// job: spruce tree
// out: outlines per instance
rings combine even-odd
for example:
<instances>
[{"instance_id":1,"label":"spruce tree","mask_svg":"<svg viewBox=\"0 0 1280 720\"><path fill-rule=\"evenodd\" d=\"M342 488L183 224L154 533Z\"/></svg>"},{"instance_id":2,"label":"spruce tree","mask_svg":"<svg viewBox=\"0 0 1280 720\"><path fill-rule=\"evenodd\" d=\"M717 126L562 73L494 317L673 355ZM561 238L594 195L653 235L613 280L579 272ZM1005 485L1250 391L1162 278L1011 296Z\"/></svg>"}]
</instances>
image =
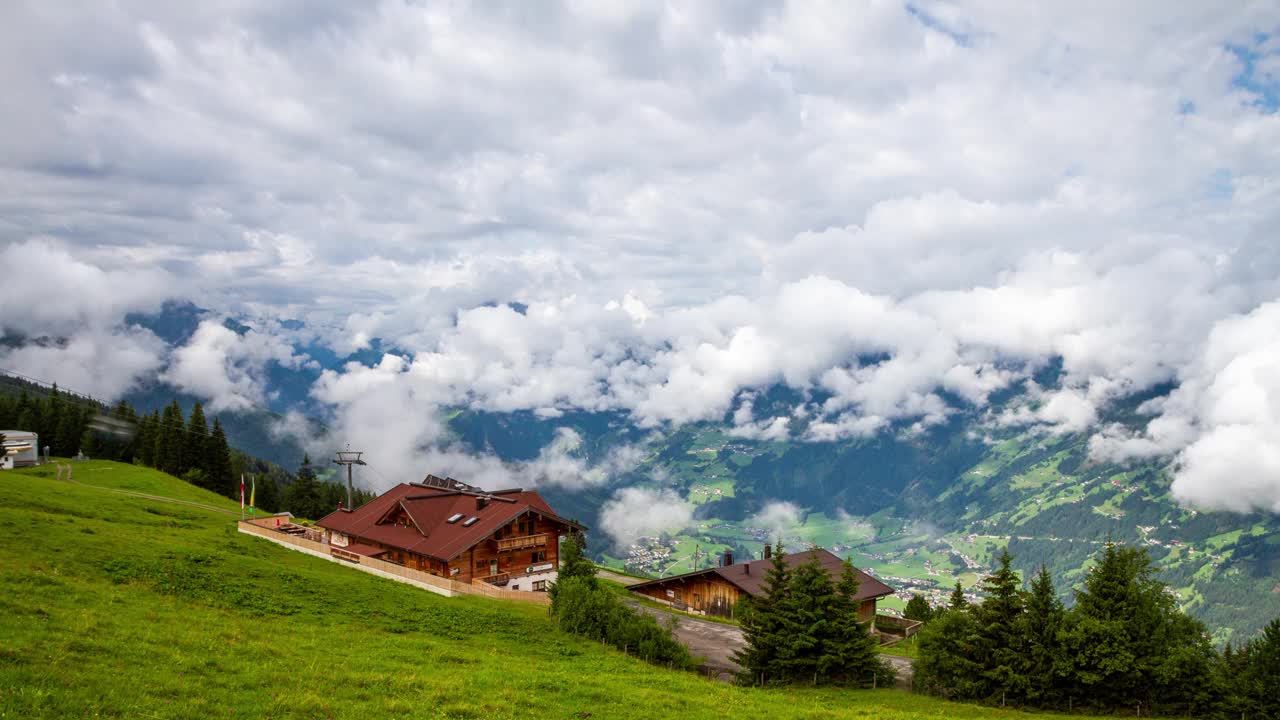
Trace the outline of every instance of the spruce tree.
<instances>
[{"instance_id":1,"label":"spruce tree","mask_svg":"<svg viewBox=\"0 0 1280 720\"><path fill-rule=\"evenodd\" d=\"M1058 598L1048 569L1043 565L1032 581L1026 601L1022 625L1022 633L1025 645L1025 665L1024 674L1027 679L1027 699L1030 703L1044 707L1051 707L1062 703L1062 676L1069 665L1059 635L1063 631L1065 612L1061 602Z\"/></svg>"},{"instance_id":2,"label":"spruce tree","mask_svg":"<svg viewBox=\"0 0 1280 720\"><path fill-rule=\"evenodd\" d=\"M975 659L979 640L976 624L967 606L956 607L954 603L951 608L939 614L922 628L916 637L920 656L914 664L914 686L920 691L952 699L964 700L982 697L984 693L983 668Z\"/></svg>"},{"instance_id":3,"label":"spruce tree","mask_svg":"<svg viewBox=\"0 0 1280 720\"><path fill-rule=\"evenodd\" d=\"M135 455L143 465L153 467L157 466L156 454L159 419L158 413L154 411L142 417L137 435L135 439L136 451Z\"/></svg>"},{"instance_id":4,"label":"spruce tree","mask_svg":"<svg viewBox=\"0 0 1280 720\"><path fill-rule=\"evenodd\" d=\"M1069 631L1063 635L1073 659L1073 680L1077 690L1104 709L1145 707L1147 711L1194 712L1212 702L1211 682L1213 654L1204 625L1178 611L1175 599L1164 584L1157 580L1147 550L1108 543L1096 565L1088 571L1083 589L1077 592L1076 604L1069 616Z\"/></svg>"},{"instance_id":5,"label":"spruce tree","mask_svg":"<svg viewBox=\"0 0 1280 720\"><path fill-rule=\"evenodd\" d=\"M1223 659L1231 670L1227 683L1234 700L1233 715L1264 718L1280 718L1280 669L1280 619L1275 619L1264 627L1259 636L1242 645L1238 654Z\"/></svg>"},{"instance_id":6,"label":"spruce tree","mask_svg":"<svg viewBox=\"0 0 1280 720\"><path fill-rule=\"evenodd\" d=\"M969 604L964 594L961 581L957 580L954 589L949 598L949 609L954 610L962 610L967 608Z\"/></svg>"},{"instance_id":7,"label":"spruce tree","mask_svg":"<svg viewBox=\"0 0 1280 720\"><path fill-rule=\"evenodd\" d=\"M224 430L219 419L215 416L212 431L205 442L205 447L202 454L203 462L211 489L226 496L234 496L238 491L238 484L233 475L231 468L230 450Z\"/></svg>"},{"instance_id":8,"label":"spruce tree","mask_svg":"<svg viewBox=\"0 0 1280 720\"><path fill-rule=\"evenodd\" d=\"M833 649L828 646L835 633L833 624L838 618L837 597L829 574L821 562L817 549L813 548L804 562L792 568L790 603L794 633L789 639L789 653L782 665L783 681L809 683L815 685L825 681L834 668L832 655Z\"/></svg>"},{"instance_id":9,"label":"spruce tree","mask_svg":"<svg viewBox=\"0 0 1280 720\"><path fill-rule=\"evenodd\" d=\"M869 623L863 622L858 618L860 602L856 599L860 583L855 568L847 557L843 562L840 580L836 585L831 626L831 635L826 644L822 672L834 682L850 685L864 685L869 682L883 686L893 679L893 670L879 658L877 639L869 632Z\"/></svg>"},{"instance_id":10,"label":"spruce tree","mask_svg":"<svg viewBox=\"0 0 1280 720\"><path fill-rule=\"evenodd\" d=\"M571 532L560 542L560 553L558 579L577 577L588 579L588 584L592 586L596 584L596 575L597 569L594 563L590 561L586 555L585 537L581 533Z\"/></svg>"},{"instance_id":11,"label":"spruce tree","mask_svg":"<svg viewBox=\"0 0 1280 720\"><path fill-rule=\"evenodd\" d=\"M1020 622L1024 608L1019 575L1011 568L1012 558L1005 548L997 558L998 568L983 580L979 586L986 598L971 609L977 631L976 661L982 666L986 697L994 701L1022 700L1026 693L1026 679L1022 672L1025 657Z\"/></svg>"},{"instance_id":12,"label":"spruce tree","mask_svg":"<svg viewBox=\"0 0 1280 720\"><path fill-rule=\"evenodd\" d=\"M74 403L64 403L59 415L56 429L52 444L54 454L69 457L75 456L79 450L80 441L84 435L83 409Z\"/></svg>"},{"instance_id":13,"label":"spruce tree","mask_svg":"<svg viewBox=\"0 0 1280 720\"><path fill-rule=\"evenodd\" d=\"M197 469L201 470L202 485L208 489L217 490L217 486L213 484L209 466L209 431L201 403L197 401L193 406L183 437L183 450L184 470Z\"/></svg>"},{"instance_id":14,"label":"spruce tree","mask_svg":"<svg viewBox=\"0 0 1280 720\"><path fill-rule=\"evenodd\" d=\"M285 509L301 517L312 519L318 519L336 509L336 505L330 508L324 499L313 472L304 457L304 466L300 469L285 493Z\"/></svg>"},{"instance_id":15,"label":"spruce tree","mask_svg":"<svg viewBox=\"0 0 1280 720\"><path fill-rule=\"evenodd\" d=\"M184 463L183 459L185 424L181 409L175 400L164 408L156 433L155 456L155 467L169 474L180 475Z\"/></svg>"},{"instance_id":16,"label":"spruce tree","mask_svg":"<svg viewBox=\"0 0 1280 720\"><path fill-rule=\"evenodd\" d=\"M739 620L746 646L735 653L734 658L743 669L739 681L749 685L759 685L788 682L785 667L790 663L792 653L790 643L795 631L791 602L792 574L784 558L784 549L780 539L766 575L762 595L744 598Z\"/></svg>"},{"instance_id":17,"label":"spruce tree","mask_svg":"<svg viewBox=\"0 0 1280 720\"><path fill-rule=\"evenodd\" d=\"M933 617L934 613L933 608L925 598L919 594L913 593L904 610L903 617L910 620L927 621Z\"/></svg>"}]
</instances>

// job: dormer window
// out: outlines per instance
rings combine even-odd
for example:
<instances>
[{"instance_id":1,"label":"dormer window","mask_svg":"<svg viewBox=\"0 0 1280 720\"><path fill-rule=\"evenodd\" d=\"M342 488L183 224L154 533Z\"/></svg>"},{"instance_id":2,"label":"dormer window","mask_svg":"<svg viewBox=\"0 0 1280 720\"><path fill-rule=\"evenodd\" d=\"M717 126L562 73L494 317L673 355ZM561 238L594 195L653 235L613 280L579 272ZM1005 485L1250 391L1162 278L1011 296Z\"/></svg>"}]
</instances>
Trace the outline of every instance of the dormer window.
<instances>
[{"instance_id":1,"label":"dormer window","mask_svg":"<svg viewBox=\"0 0 1280 720\"><path fill-rule=\"evenodd\" d=\"M448 518L446 522L452 524L457 522L465 516L461 513L457 513Z\"/></svg>"}]
</instances>

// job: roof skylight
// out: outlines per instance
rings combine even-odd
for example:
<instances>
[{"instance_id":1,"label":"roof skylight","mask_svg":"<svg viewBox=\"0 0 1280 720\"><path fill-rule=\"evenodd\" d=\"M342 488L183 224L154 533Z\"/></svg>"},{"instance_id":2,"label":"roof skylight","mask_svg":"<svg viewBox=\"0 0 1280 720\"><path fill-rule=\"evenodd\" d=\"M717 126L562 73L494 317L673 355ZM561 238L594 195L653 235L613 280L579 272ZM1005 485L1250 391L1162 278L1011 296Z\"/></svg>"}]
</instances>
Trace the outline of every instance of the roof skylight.
<instances>
[{"instance_id":1,"label":"roof skylight","mask_svg":"<svg viewBox=\"0 0 1280 720\"><path fill-rule=\"evenodd\" d=\"M457 513L448 518L446 522L449 523L455 523L459 520L465 516L461 513Z\"/></svg>"}]
</instances>

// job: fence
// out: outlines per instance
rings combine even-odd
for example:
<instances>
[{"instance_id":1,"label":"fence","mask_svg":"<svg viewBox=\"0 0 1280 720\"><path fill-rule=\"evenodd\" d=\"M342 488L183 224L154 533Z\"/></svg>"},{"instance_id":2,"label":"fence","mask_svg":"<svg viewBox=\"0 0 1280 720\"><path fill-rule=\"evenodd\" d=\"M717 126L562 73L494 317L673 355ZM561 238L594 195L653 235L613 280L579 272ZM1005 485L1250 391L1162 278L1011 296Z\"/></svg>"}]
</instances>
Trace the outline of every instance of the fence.
<instances>
[{"instance_id":1,"label":"fence","mask_svg":"<svg viewBox=\"0 0 1280 720\"><path fill-rule=\"evenodd\" d=\"M491 586L484 582L466 583L438 576L374 558L361 556L358 563L334 557L327 544L262 527L241 520L238 524L239 532L260 537L283 546L369 573L422 588L447 597L466 594L546 605L551 601L545 593L513 591Z\"/></svg>"}]
</instances>

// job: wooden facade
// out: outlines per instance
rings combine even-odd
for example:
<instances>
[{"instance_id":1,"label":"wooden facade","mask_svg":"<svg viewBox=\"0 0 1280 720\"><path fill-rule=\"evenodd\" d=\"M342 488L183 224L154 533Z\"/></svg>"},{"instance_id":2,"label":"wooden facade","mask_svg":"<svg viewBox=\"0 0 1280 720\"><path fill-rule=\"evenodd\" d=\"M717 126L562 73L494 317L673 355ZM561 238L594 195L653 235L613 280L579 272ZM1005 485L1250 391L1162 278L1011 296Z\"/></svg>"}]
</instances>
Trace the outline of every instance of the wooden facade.
<instances>
[{"instance_id":1,"label":"wooden facade","mask_svg":"<svg viewBox=\"0 0 1280 720\"><path fill-rule=\"evenodd\" d=\"M732 563L671 577L653 580L632 586L631 591L689 612L728 617L734 617L737 603L745 596L762 594L764 579L771 563L767 558L736 564ZM859 621L875 623L877 599L892 594L892 589L879 580L860 570L856 570L860 584L855 600L859 603ZM819 550L819 561L832 577L833 582L838 581L843 566L840 558L825 550ZM784 560L790 566L807 561L812 555L808 552L786 555Z\"/></svg>"},{"instance_id":2,"label":"wooden facade","mask_svg":"<svg viewBox=\"0 0 1280 720\"><path fill-rule=\"evenodd\" d=\"M463 583L484 582L499 586L510 586L525 590L544 590L559 566L559 539L570 532L580 532L585 528L556 516L535 491L500 491L493 494L471 489L449 490L411 484L399 486L355 511L338 511L320 521L335 556L367 556Z\"/></svg>"}]
</instances>

